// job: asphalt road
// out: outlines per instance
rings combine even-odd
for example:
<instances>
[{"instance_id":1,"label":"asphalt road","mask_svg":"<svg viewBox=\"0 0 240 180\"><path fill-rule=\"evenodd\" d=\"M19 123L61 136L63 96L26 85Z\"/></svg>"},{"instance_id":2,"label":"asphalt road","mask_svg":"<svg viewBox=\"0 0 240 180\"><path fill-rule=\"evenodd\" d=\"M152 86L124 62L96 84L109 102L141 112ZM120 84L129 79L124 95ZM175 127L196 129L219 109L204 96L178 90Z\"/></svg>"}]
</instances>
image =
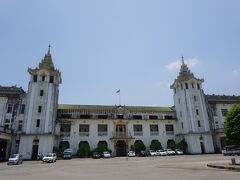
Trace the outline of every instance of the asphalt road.
<instances>
[{"instance_id":1,"label":"asphalt road","mask_svg":"<svg viewBox=\"0 0 240 180\"><path fill-rule=\"evenodd\" d=\"M160 157L124 158L98 159L83 159L59 160L55 163L45 163L43 164L39 161L26 161L21 165L13 165L9 166L5 163L0 163L0 180L77 180L75 179L82 180L161 180L200 180L204 179L209 180L240 180L240 172L236 172L225 170L215 169L207 167L207 163L217 162L218 163L224 162L222 163L230 162L231 157L225 157L221 155L185 155L183 156ZM240 156L236 157L237 162L240 162Z\"/></svg>"}]
</instances>

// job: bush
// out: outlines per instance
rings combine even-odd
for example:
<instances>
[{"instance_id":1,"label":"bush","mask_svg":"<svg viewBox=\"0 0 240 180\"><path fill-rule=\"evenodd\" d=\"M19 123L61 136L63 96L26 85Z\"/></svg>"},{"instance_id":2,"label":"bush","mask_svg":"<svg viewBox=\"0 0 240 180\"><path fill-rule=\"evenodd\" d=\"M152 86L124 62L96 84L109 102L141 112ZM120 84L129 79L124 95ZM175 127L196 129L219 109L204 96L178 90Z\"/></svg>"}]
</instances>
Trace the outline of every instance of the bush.
<instances>
[{"instance_id":1,"label":"bush","mask_svg":"<svg viewBox=\"0 0 240 180\"><path fill-rule=\"evenodd\" d=\"M156 150L162 149L162 147L161 143L157 140L153 140L151 141L150 150L158 151Z\"/></svg>"},{"instance_id":2,"label":"bush","mask_svg":"<svg viewBox=\"0 0 240 180\"><path fill-rule=\"evenodd\" d=\"M53 149L53 153L56 153L58 157L61 157L63 152L61 150L59 147L54 146Z\"/></svg>"},{"instance_id":3,"label":"bush","mask_svg":"<svg viewBox=\"0 0 240 180\"><path fill-rule=\"evenodd\" d=\"M181 150L185 153L187 153L187 145L188 147L187 143L184 138L177 144L177 148Z\"/></svg>"},{"instance_id":4,"label":"bush","mask_svg":"<svg viewBox=\"0 0 240 180\"><path fill-rule=\"evenodd\" d=\"M84 144L86 143L82 144L81 144L77 152L77 155L82 158L89 157L91 153L91 152L89 144Z\"/></svg>"},{"instance_id":5,"label":"bush","mask_svg":"<svg viewBox=\"0 0 240 180\"><path fill-rule=\"evenodd\" d=\"M135 150L136 153L139 154L140 154L141 151L146 149L146 147L142 141L140 140L136 140L134 144Z\"/></svg>"},{"instance_id":6,"label":"bush","mask_svg":"<svg viewBox=\"0 0 240 180\"><path fill-rule=\"evenodd\" d=\"M167 148L170 149L176 149L176 144L174 140L168 140L167 143Z\"/></svg>"}]
</instances>

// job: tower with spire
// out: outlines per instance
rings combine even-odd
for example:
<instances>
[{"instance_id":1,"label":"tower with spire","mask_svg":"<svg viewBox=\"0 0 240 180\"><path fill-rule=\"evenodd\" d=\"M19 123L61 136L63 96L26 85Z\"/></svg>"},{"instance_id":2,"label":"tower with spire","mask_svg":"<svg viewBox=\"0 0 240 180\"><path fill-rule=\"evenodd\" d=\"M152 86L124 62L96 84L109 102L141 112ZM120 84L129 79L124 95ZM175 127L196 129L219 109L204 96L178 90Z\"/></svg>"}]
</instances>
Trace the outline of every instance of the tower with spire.
<instances>
[{"instance_id":1,"label":"tower with spire","mask_svg":"<svg viewBox=\"0 0 240 180\"><path fill-rule=\"evenodd\" d=\"M53 63L49 44L48 51L44 57L36 68L27 68L30 75L30 81L28 86L28 90L26 98L26 111L24 119L24 123L23 134L21 135L20 142L19 153L23 154L24 158L29 159L36 159L38 154L45 154L52 151L55 143L55 132L54 132L56 120L57 112L59 89L59 84L61 84L61 74L59 70L55 68Z\"/></svg>"},{"instance_id":2,"label":"tower with spire","mask_svg":"<svg viewBox=\"0 0 240 180\"><path fill-rule=\"evenodd\" d=\"M211 133L210 128L204 92L202 88L202 84L204 81L204 79L197 79L194 75L190 70L185 62L182 56L182 62L180 70L178 77L174 81L174 82L171 86L174 92L174 101L177 118L177 126L178 132L176 137L179 141L184 138L188 145L188 152L193 154L208 153L213 153L214 151L213 142Z\"/></svg>"}]
</instances>

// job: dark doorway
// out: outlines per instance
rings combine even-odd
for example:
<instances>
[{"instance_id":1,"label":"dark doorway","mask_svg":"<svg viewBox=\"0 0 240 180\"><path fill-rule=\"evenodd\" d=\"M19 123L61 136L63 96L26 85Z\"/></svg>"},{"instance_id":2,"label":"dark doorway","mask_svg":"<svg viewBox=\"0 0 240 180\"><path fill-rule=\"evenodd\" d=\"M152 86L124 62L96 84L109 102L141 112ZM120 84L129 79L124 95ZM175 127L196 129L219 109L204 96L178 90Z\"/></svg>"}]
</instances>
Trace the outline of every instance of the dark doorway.
<instances>
[{"instance_id":1,"label":"dark doorway","mask_svg":"<svg viewBox=\"0 0 240 180\"><path fill-rule=\"evenodd\" d=\"M65 149L69 149L70 147L70 145L68 141L61 141L59 145L59 149L63 152Z\"/></svg>"},{"instance_id":2,"label":"dark doorway","mask_svg":"<svg viewBox=\"0 0 240 180\"><path fill-rule=\"evenodd\" d=\"M226 145L226 138L225 137L221 137L220 140L221 145L221 149L223 149Z\"/></svg>"},{"instance_id":3,"label":"dark doorway","mask_svg":"<svg viewBox=\"0 0 240 180\"><path fill-rule=\"evenodd\" d=\"M116 146L116 156L121 157L127 156L126 155L126 145L125 141L117 141Z\"/></svg>"},{"instance_id":4,"label":"dark doorway","mask_svg":"<svg viewBox=\"0 0 240 180\"><path fill-rule=\"evenodd\" d=\"M201 149L201 153L204 154L205 154L205 150L204 143L202 142L200 142Z\"/></svg>"},{"instance_id":5,"label":"dark doorway","mask_svg":"<svg viewBox=\"0 0 240 180\"><path fill-rule=\"evenodd\" d=\"M6 156L7 142L6 140L0 140L0 162L3 161L7 160L5 158Z\"/></svg>"},{"instance_id":6,"label":"dark doorway","mask_svg":"<svg viewBox=\"0 0 240 180\"><path fill-rule=\"evenodd\" d=\"M32 159L37 159L38 155L39 141L38 139L34 139L33 141L32 152Z\"/></svg>"}]
</instances>

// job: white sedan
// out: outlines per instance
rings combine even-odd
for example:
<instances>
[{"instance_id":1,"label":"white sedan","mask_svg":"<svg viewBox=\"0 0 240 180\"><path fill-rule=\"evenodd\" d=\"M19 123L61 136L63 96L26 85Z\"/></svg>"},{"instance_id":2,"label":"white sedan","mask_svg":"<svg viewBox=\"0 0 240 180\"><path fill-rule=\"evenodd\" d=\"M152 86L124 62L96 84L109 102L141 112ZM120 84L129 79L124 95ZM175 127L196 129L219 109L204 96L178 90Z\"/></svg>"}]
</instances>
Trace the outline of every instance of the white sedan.
<instances>
[{"instance_id":1,"label":"white sedan","mask_svg":"<svg viewBox=\"0 0 240 180\"><path fill-rule=\"evenodd\" d=\"M111 155L108 151L104 151L106 152L103 152L103 158L110 158L111 156Z\"/></svg>"},{"instance_id":2,"label":"white sedan","mask_svg":"<svg viewBox=\"0 0 240 180\"><path fill-rule=\"evenodd\" d=\"M156 152L158 156L167 156L167 153L163 150L157 150Z\"/></svg>"},{"instance_id":3,"label":"white sedan","mask_svg":"<svg viewBox=\"0 0 240 180\"><path fill-rule=\"evenodd\" d=\"M129 151L128 153L128 157L135 157L136 156L134 151Z\"/></svg>"},{"instance_id":4,"label":"white sedan","mask_svg":"<svg viewBox=\"0 0 240 180\"><path fill-rule=\"evenodd\" d=\"M183 151L178 149L175 149L175 153L178 155L183 155Z\"/></svg>"},{"instance_id":5,"label":"white sedan","mask_svg":"<svg viewBox=\"0 0 240 180\"><path fill-rule=\"evenodd\" d=\"M165 151L167 154L168 155L176 155L176 152L174 150L170 149L165 149Z\"/></svg>"}]
</instances>

